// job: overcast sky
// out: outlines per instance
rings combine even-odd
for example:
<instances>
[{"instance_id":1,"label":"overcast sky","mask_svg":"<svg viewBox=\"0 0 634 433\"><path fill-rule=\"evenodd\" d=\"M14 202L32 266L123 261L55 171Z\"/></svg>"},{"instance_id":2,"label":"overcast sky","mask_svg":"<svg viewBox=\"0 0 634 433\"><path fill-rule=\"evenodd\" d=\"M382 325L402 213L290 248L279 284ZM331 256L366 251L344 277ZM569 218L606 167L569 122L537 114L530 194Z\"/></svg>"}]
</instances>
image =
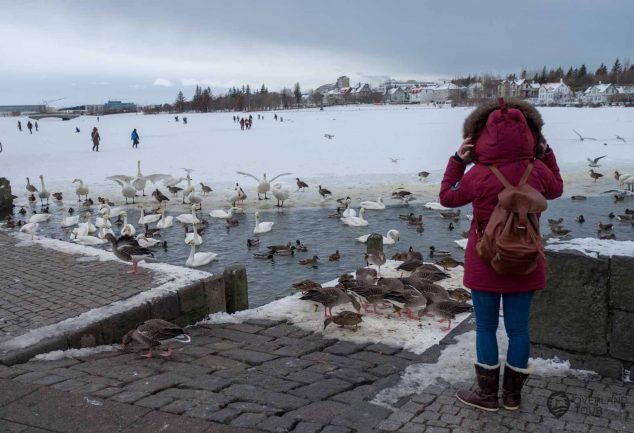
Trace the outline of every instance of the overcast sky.
<instances>
[{"instance_id":1,"label":"overcast sky","mask_svg":"<svg viewBox=\"0 0 634 433\"><path fill-rule=\"evenodd\" d=\"M50 0L0 0L0 104L33 104L58 98L67 98L55 104L102 103L111 98L143 103L172 102L180 89L190 98L195 84L208 85L216 92L247 83L258 87L264 82L272 91L299 82L303 90L334 81L339 75L348 75L353 83L388 76L403 79L428 79L451 78L461 74L487 72L503 74L548 66L570 67L584 63L593 71L602 61L611 66L615 58L634 58L634 0L531 0L527 1L357 0L171 0L72 1Z\"/></svg>"}]
</instances>

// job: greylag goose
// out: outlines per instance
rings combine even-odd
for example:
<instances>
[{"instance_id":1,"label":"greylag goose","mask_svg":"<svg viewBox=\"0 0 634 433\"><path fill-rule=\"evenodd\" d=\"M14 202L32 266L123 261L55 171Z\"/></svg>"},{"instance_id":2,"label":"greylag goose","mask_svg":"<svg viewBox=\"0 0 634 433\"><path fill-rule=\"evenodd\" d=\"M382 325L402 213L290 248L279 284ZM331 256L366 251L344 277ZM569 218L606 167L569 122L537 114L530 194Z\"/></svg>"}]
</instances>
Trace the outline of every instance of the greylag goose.
<instances>
[{"instance_id":1,"label":"greylag goose","mask_svg":"<svg viewBox=\"0 0 634 433\"><path fill-rule=\"evenodd\" d=\"M337 315L328 317L324 320L324 330L330 323L334 323L343 329L346 326L350 326L354 327L353 331L357 330L359 324L362 320L362 316L361 314L345 310L338 313Z\"/></svg>"},{"instance_id":2,"label":"greylag goose","mask_svg":"<svg viewBox=\"0 0 634 433\"><path fill-rule=\"evenodd\" d=\"M594 181L595 182L600 178L604 176L603 174L596 172L592 169L590 169L589 172L590 176Z\"/></svg>"},{"instance_id":3,"label":"greylag goose","mask_svg":"<svg viewBox=\"0 0 634 433\"><path fill-rule=\"evenodd\" d=\"M131 262L133 267L131 273L135 274L139 274L138 266L138 262L155 257L149 249L141 247L137 241L137 240L130 236L122 236L117 239L112 233L107 233L104 238L111 242L112 250L116 257L124 261Z\"/></svg>"},{"instance_id":4,"label":"greylag goose","mask_svg":"<svg viewBox=\"0 0 634 433\"><path fill-rule=\"evenodd\" d=\"M422 261L415 258L413 258L405 261L395 269L405 271L411 272L415 271L419 266L423 265Z\"/></svg>"},{"instance_id":5,"label":"greylag goose","mask_svg":"<svg viewBox=\"0 0 634 433\"><path fill-rule=\"evenodd\" d=\"M423 313L430 313L441 318L438 322L441 323L448 321L447 327L440 329L443 331L449 331L451 327L451 320L458 314L469 312L473 311L473 307L469 304L464 303L451 300L446 300L434 301L428 297L427 298L428 305L424 308Z\"/></svg>"},{"instance_id":6,"label":"greylag goose","mask_svg":"<svg viewBox=\"0 0 634 433\"><path fill-rule=\"evenodd\" d=\"M159 204L159 206L162 206L163 202L170 201L170 199L166 196L157 188L156 190L152 192L152 195Z\"/></svg>"},{"instance_id":7,"label":"greylag goose","mask_svg":"<svg viewBox=\"0 0 634 433\"><path fill-rule=\"evenodd\" d=\"M265 194L270 190L270 183L274 181L278 178L284 176L291 175L291 173L282 173L276 176L269 180L267 180L266 173L264 173L261 179L249 173L243 172L238 171L237 174L250 177L256 180L258 183L257 191L258 195L258 199L261 200L260 194L264 194L264 199L268 199Z\"/></svg>"},{"instance_id":8,"label":"greylag goose","mask_svg":"<svg viewBox=\"0 0 634 433\"><path fill-rule=\"evenodd\" d=\"M63 199L63 197L62 192L54 192L56 193L52 193L53 198L57 201L62 201Z\"/></svg>"},{"instance_id":9,"label":"greylag goose","mask_svg":"<svg viewBox=\"0 0 634 433\"><path fill-rule=\"evenodd\" d=\"M377 271L376 269L364 267L365 268L360 268L356 270L356 279L360 282L369 284L373 284L377 276Z\"/></svg>"},{"instance_id":10,"label":"greylag goose","mask_svg":"<svg viewBox=\"0 0 634 433\"><path fill-rule=\"evenodd\" d=\"M210 187L201 182L200 183L201 187L201 191L202 191L204 196L208 195L211 192L213 192L213 189Z\"/></svg>"},{"instance_id":11,"label":"greylag goose","mask_svg":"<svg viewBox=\"0 0 634 433\"><path fill-rule=\"evenodd\" d=\"M26 189L29 193L33 193L38 192L37 188L33 186L30 182L30 180L28 176L27 179L26 177L27 181Z\"/></svg>"},{"instance_id":12,"label":"greylag goose","mask_svg":"<svg viewBox=\"0 0 634 433\"><path fill-rule=\"evenodd\" d=\"M386 260L385 254L381 251L371 251L364 255L368 264L369 264L377 266L378 270L377 275L380 276L380 267L385 264Z\"/></svg>"},{"instance_id":13,"label":"greylag goose","mask_svg":"<svg viewBox=\"0 0 634 433\"><path fill-rule=\"evenodd\" d=\"M389 291L388 289L382 286L360 283L362 284L352 285L347 289L358 296L361 300L366 313L370 312L368 306L372 305L374 314L380 314L377 310L377 304L383 304L385 301L385 296Z\"/></svg>"},{"instance_id":14,"label":"greylag goose","mask_svg":"<svg viewBox=\"0 0 634 433\"><path fill-rule=\"evenodd\" d=\"M410 319L419 320L423 313L423 311L427 305L427 300L425 296L417 290L411 287L407 287L401 292L388 292L384 298L394 306L399 314L402 310ZM418 317L413 316L415 312L418 312Z\"/></svg>"},{"instance_id":15,"label":"greylag goose","mask_svg":"<svg viewBox=\"0 0 634 433\"><path fill-rule=\"evenodd\" d=\"M309 188L308 184L303 181L302 181L298 178L296 178L298 188L298 192L300 190L305 191L306 188Z\"/></svg>"},{"instance_id":16,"label":"greylag goose","mask_svg":"<svg viewBox=\"0 0 634 433\"><path fill-rule=\"evenodd\" d=\"M323 189L321 185L319 185L319 194L323 197L321 198L325 199L329 196L332 196L332 192L324 187Z\"/></svg>"},{"instance_id":17,"label":"greylag goose","mask_svg":"<svg viewBox=\"0 0 634 433\"><path fill-rule=\"evenodd\" d=\"M443 267L444 271L450 268L454 268L458 266L464 266L464 263L458 261L454 259L450 256L439 259L435 263Z\"/></svg>"},{"instance_id":18,"label":"greylag goose","mask_svg":"<svg viewBox=\"0 0 634 433\"><path fill-rule=\"evenodd\" d=\"M129 343L134 340L145 346L149 350L147 354L141 356L152 359L154 348L167 343L167 350L160 355L164 357L170 357L172 353L170 342L174 341L182 343L187 343L191 342L191 337L179 326L161 319L149 319L135 329L125 334L122 340L122 350L125 350Z\"/></svg>"},{"instance_id":19,"label":"greylag goose","mask_svg":"<svg viewBox=\"0 0 634 433\"><path fill-rule=\"evenodd\" d=\"M425 280L418 278L407 277L400 279L405 286L410 287L415 289L427 297L435 301L444 300L449 300L450 298L449 294L445 288L441 286Z\"/></svg>"},{"instance_id":20,"label":"greylag goose","mask_svg":"<svg viewBox=\"0 0 634 433\"><path fill-rule=\"evenodd\" d=\"M325 287L323 288L310 290L299 299L313 301L322 304L325 308L324 315L328 317L332 316L332 308L339 305L345 304L351 302L356 311L360 311L361 306L355 298L337 287Z\"/></svg>"}]
</instances>

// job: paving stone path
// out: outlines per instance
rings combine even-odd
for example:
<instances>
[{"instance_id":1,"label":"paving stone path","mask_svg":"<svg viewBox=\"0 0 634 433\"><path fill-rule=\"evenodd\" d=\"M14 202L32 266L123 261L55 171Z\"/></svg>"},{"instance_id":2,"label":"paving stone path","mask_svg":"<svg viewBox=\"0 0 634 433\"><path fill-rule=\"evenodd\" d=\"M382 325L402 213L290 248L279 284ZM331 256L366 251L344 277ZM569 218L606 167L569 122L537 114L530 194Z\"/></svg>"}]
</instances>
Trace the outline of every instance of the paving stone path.
<instances>
[{"instance_id":1,"label":"paving stone path","mask_svg":"<svg viewBox=\"0 0 634 433\"><path fill-rule=\"evenodd\" d=\"M0 230L0 261L2 272L0 280L0 343L25 333L29 330L52 324L119 300L127 299L154 286L152 273L145 268L140 275L130 275L125 273L131 269L128 265L114 261L85 261L83 256L61 252L34 244L27 246L16 246L18 239Z\"/></svg>"},{"instance_id":2,"label":"paving stone path","mask_svg":"<svg viewBox=\"0 0 634 433\"><path fill-rule=\"evenodd\" d=\"M369 403L380 389L397 384L402 371L411 364L436 362L442 345L420 355L381 344L357 344L328 339L284 322L254 320L239 324L214 324L190 328L193 343L179 347L170 360L158 357L148 360L140 357L140 348L134 347L128 352L107 352L82 358L51 361L33 361L8 367L0 366L0 432L292 432L300 433L405 432L545 432L556 431L579 432L634 432L634 386L609 379L595 380L532 376L527 385L525 399L520 410L485 413L462 406L454 398L455 388L466 384L437 383L426 388L424 392L403 398L392 409ZM547 401L554 392L562 392L570 407L558 419L547 409ZM446 338L449 343L453 334L470 330L466 320Z\"/></svg>"}]
</instances>

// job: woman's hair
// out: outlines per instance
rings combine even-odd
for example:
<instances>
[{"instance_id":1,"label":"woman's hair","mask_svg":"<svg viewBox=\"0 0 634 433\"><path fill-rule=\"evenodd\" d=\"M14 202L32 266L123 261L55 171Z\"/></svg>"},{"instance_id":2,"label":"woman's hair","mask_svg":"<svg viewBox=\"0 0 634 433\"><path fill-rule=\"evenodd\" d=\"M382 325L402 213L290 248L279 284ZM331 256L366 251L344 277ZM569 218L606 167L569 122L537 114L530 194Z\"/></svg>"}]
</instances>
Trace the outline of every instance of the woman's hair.
<instances>
[{"instance_id":1,"label":"woman's hair","mask_svg":"<svg viewBox=\"0 0 634 433\"><path fill-rule=\"evenodd\" d=\"M463 138L471 137L473 142L475 142L486 124L489 116L492 112L500 108L499 104L497 100L489 100L476 108L466 119L463 126ZM541 132L544 123L540 114L534 106L523 100L510 98L505 100L508 107L517 109L523 113L529 127L535 136L536 144L545 140Z\"/></svg>"}]
</instances>

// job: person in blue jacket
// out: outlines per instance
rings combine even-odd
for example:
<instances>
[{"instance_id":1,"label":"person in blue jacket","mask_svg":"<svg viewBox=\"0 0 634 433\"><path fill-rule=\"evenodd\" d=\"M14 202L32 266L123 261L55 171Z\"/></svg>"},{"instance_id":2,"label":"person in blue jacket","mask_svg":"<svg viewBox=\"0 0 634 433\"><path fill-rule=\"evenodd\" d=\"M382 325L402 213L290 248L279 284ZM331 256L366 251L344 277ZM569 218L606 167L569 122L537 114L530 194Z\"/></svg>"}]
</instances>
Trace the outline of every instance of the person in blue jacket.
<instances>
[{"instance_id":1,"label":"person in blue jacket","mask_svg":"<svg viewBox=\"0 0 634 433\"><path fill-rule=\"evenodd\" d=\"M131 134L132 146L134 148L138 148L139 140L139 135L137 132L136 127Z\"/></svg>"}]
</instances>

